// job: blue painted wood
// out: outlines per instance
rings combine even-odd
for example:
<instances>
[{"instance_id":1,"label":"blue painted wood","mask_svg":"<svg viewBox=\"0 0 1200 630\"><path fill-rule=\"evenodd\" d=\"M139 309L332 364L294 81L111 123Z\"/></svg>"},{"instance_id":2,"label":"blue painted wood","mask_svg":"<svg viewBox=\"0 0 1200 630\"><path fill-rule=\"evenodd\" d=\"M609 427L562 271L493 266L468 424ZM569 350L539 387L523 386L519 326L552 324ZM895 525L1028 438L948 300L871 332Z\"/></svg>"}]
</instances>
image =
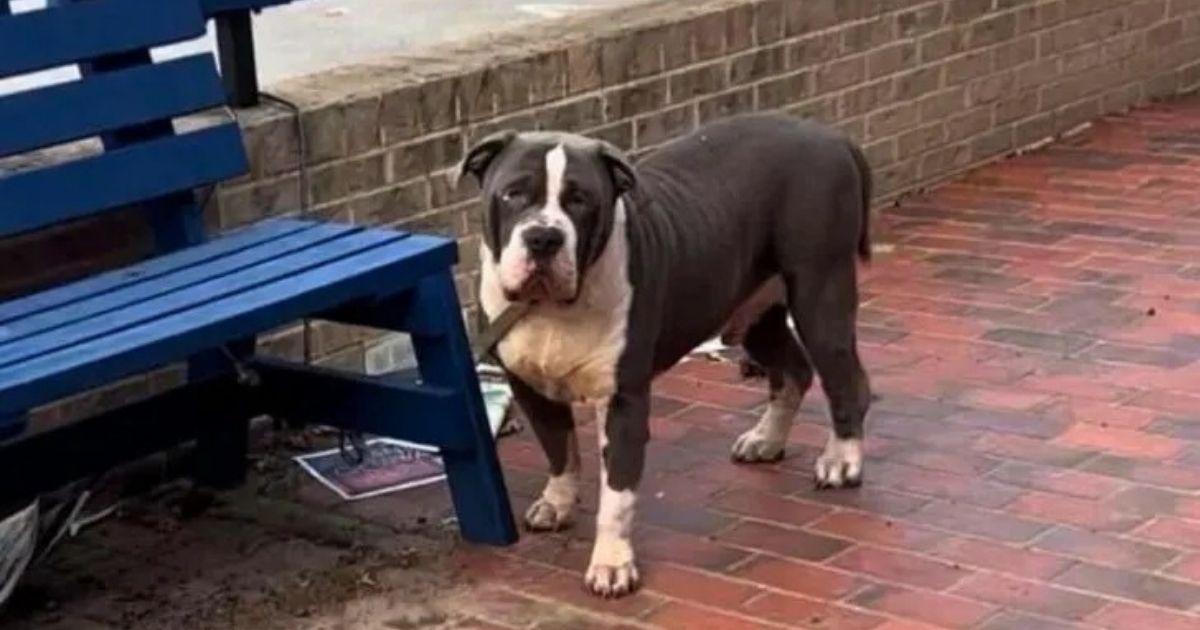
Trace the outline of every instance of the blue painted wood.
<instances>
[{"instance_id":1,"label":"blue painted wood","mask_svg":"<svg viewBox=\"0 0 1200 630\"><path fill-rule=\"evenodd\" d=\"M193 439L201 429L215 418L233 416L252 417L260 413L249 405L251 401L247 391L236 384L230 375L222 378L195 382L188 387L175 389L145 401L4 445L0 453L0 477L8 481L0 485L0 504L23 499L28 502L41 493L55 490L70 482Z\"/></svg>"},{"instance_id":2,"label":"blue painted wood","mask_svg":"<svg viewBox=\"0 0 1200 630\"><path fill-rule=\"evenodd\" d=\"M448 325L454 325L455 319L440 315L431 319L415 319L414 314L418 309L414 308L417 296L415 291L408 291L389 298L389 304L386 310L376 308L377 305L369 301L359 301L346 304L321 315L326 319L361 326L403 331L416 334L435 335L442 334Z\"/></svg>"},{"instance_id":3,"label":"blue painted wood","mask_svg":"<svg viewBox=\"0 0 1200 630\"><path fill-rule=\"evenodd\" d=\"M195 307L177 311L109 335L73 345L0 370L0 414L28 409L70 393L118 379L235 339L268 330L364 296L384 296L405 290L427 275L449 268L457 255L454 243L441 238L414 235L305 271L299 272Z\"/></svg>"},{"instance_id":4,"label":"blue painted wood","mask_svg":"<svg viewBox=\"0 0 1200 630\"><path fill-rule=\"evenodd\" d=\"M173 194L143 203L142 207L148 218L154 237L155 248L154 253L159 255L174 252L190 246L201 244L207 240L203 211L193 196L191 190Z\"/></svg>"},{"instance_id":5,"label":"blue painted wood","mask_svg":"<svg viewBox=\"0 0 1200 630\"><path fill-rule=\"evenodd\" d=\"M157 64L136 66L125 70L93 75L80 80L0 98L0 157L96 135L102 132L191 113L222 104L224 100L224 92L211 55L202 54Z\"/></svg>"},{"instance_id":6,"label":"blue painted wood","mask_svg":"<svg viewBox=\"0 0 1200 630\"><path fill-rule=\"evenodd\" d=\"M222 89L207 55L153 66L146 48L200 35L203 27L200 12L246 11L289 0L92 0L78 4L52 0L50 10L0 18L0 77L77 62L85 79L0 99L0 157L99 134L106 152L72 162L0 176L0 238L131 204L141 205L152 225L161 251L188 248L142 265L0 305L0 436L22 424L28 408L172 361L188 358L189 386L62 431L76 450L64 449L52 439L21 441L18 451L31 444L47 447L32 459L0 458L0 479L32 474L32 483L5 485L19 494L102 467L97 452L115 457L109 464L140 454L145 446L199 436L200 476L222 484L242 479L248 418L266 408L344 426L441 445L465 538L482 542L510 543L516 535L462 323L450 269L457 256L454 244L443 239L352 228L277 222L204 246L202 216L191 189L245 172L246 162L238 131L232 124L176 137L169 118L219 103ZM333 311L412 326L425 383L420 386L299 366L256 363L266 381L257 394L231 384L232 365L219 346L247 359L253 351L255 334L299 318ZM45 476L36 465L55 462L64 452L77 459ZM93 449L115 430L124 437L121 448Z\"/></svg>"},{"instance_id":7,"label":"blue painted wood","mask_svg":"<svg viewBox=\"0 0 1200 630\"><path fill-rule=\"evenodd\" d=\"M285 280L291 276L404 239L404 235L383 230L365 231L360 227L331 226L320 231L329 238L296 246L295 251L279 256L258 256L253 266L240 259L232 271L221 260L213 264L223 273L210 275L205 274L207 267L197 269L186 277L184 284L162 292L155 290L160 286L169 286L169 278L142 285L139 298L123 307L113 308L124 296L119 294L113 302L100 302L95 316L76 319L59 319L60 324L30 334L20 335L6 342L0 342L0 369L25 362L47 353L53 352L92 340L104 338L155 320L167 315L193 309L268 284Z\"/></svg>"},{"instance_id":8,"label":"blue painted wood","mask_svg":"<svg viewBox=\"0 0 1200 630\"><path fill-rule=\"evenodd\" d=\"M90 0L84 2L8 16L0 18L0 77L26 73L95 58L167 44L194 38L204 34L205 22L198 0Z\"/></svg>"},{"instance_id":9,"label":"blue painted wood","mask_svg":"<svg viewBox=\"0 0 1200 630\"><path fill-rule=\"evenodd\" d=\"M202 265L194 265L144 281L88 298L74 301L63 307L43 311L37 314L7 323L0 333L0 357L15 343L34 334L54 335L58 329L73 324L81 324L87 327L95 326L90 320L100 317L113 318L113 326L121 326L122 310L134 307L144 302L195 287L208 281L212 286L235 291L235 287L223 287L224 282L238 280L238 274L258 265L265 265L293 255L310 255L306 250L319 247L337 239L359 232L363 229L345 224L324 224L230 254ZM285 269L290 270L296 268L285 262Z\"/></svg>"},{"instance_id":10,"label":"blue painted wood","mask_svg":"<svg viewBox=\"0 0 1200 630\"><path fill-rule=\"evenodd\" d=\"M148 49L139 49L126 52L116 53L92 59L82 60L77 64L81 76L86 78L95 75L124 70L154 63ZM158 120L143 124L102 133L100 137L106 150L110 150L134 143L175 134L171 120Z\"/></svg>"},{"instance_id":11,"label":"blue painted wood","mask_svg":"<svg viewBox=\"0 0 1200 630\"><path fill-rule=\"evenodd\" d=\"M8 440L18 436L26 429L28 422L27 413L9 413L6 415L0 415L0 441Z\"/></svg>"},{"instance_id":12,"label":"blue painted wood","mask_svg":"<svg viewBox=\"0 0 1200 630\"><path fill-rule=\"evenodd\" d=\"M159 139L68 163L0 177L0 237L27 231L222 180L245 172L247 165L239 128L233 124L226 124L183 135Z\"/></svg>"},{"instance_id":13,"label":"blue painted wood","mask_svg":"<svg viewBox=\"0 0 1200 630\"><path fill-rule=\"evenodd\" d=\"M447 472L452 498L464 538L476 542L498 545L512 544L518 536L481 393L478 377L471 355L451 270L447 268L422 280L418 286L412 309L419 312L417 319L441 318L447 322L445 333L436 335L414 334L412 338L424 383L463 392L467 404L440 421L450 425L452 431L467 436L472 444L465 450L443 449L442 456Z\"/></svg>"},{"instance_id":14,"label":"blue painted wood","mask_svg":"<svg viewBox=\"0 0 1200 630\"><path fill-rule=\"evenodd\" d=\"M151 200L143 200L143 209L152 228L157 253L162 254L177 250L186 246L198 244L205 240L205 229L202 210L191 196L191 190L170 193ZM77 66L82 77L87 78L152 65L152 58L147 48L135 48L107 54L93 58L79 60ZM175 135L172 122L169 118L150 121L101 132L100 138L105 149L109 151L141 142ZM54 8L72 4L72 0L47 0L49 7ZM60 17L71 14L55 13ZM185 0L171 0L179 3Z\"/></svg>"},{"instance_id":15,"label":"blue painted wood","mask_svg":"<svg viewBox=\"0 0 1200 630\"><path fill-rule=\"evenodd\" d=\"M281 238L318 227L320 223L287 219L269 219L245 228L233 231L200 247L192 248L98 275L76 282L0 303L0 339L3 334L3 327L12 321L71 304L197 266L207 264Z\"/></svg>"},{"instance_id":16,"label":"blue painted wood","mask_svg":"<svg viewBox=\"0 0 1200 630\"><path fill-rule=\"evenodd\" d=\"M249 437L249 424L252 414L242 411L238 413L219 413L211 415L207 421L201 425L196 437L195 462L195 477L201 483L219 489L232 489L245 481L248 459ZM209 381L231 373L238 377L232 358L244 362L253 356L257 345L256 336L229 341L222 350L207 351L194 356L189 361L189 381ZM248 402L254 394L250 392L240 392L238 397ZM242 383L244 388L249 389L249 385Z\"/></svg>"},{"instance_id":17,"label":"blue painted wood","mask_svg":"<svg viewBox=\"0 0 1200 630\"><path fill-rule=\"evenodd\" d=\"M261 376L262 384L254 393L260 397L259 407L272 416L297 421L335 426L449 449L468 450L474 445L469 435L443 419L462 414L465 402L458 391L444 387L414 385L383 377L357 375L335 370L294 364L273 359L257 359L252 366Z\"/></svg>"}]
</instances>

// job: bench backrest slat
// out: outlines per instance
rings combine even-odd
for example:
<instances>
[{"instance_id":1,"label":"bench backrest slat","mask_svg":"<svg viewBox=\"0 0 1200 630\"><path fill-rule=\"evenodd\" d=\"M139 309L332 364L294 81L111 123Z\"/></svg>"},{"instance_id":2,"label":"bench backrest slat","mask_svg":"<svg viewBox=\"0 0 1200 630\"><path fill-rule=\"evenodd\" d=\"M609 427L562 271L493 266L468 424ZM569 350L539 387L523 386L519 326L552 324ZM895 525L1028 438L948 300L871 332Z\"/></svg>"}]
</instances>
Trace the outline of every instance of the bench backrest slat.
<instances>
[{"instance_id":1,"label":"bench backrest slat","mask_svg":"<svg viewBox=\"0 0 1200 630\"><path fill-rule=\"evenodd\" d=\"M198 2L163 0L90 0L9 16L0 22L0 77L33 72L95 58L143 49L198 37L205 33L205 21Z\"/></svg>"},{"instance_id":2,"label":"bench backrest slat","mask_svg":"<svg viewBox=\"0 0 1200 630\"><path fill-rule=\"evenodd\" d=\"M90 0L55 4L45 9L0 16L0 78L16 76L23 90L0 95L0 203L0 238L126 207L139 206L151 226L158 252L170 251L204 240L204 222L192 191L245 173L248 164L237 125L224 124L186 133L177 130L179 118L225 104L226 96L211 53L155 63L149 49L202 36L206 30L201 0ZM52 85L34 72L75 64L82 78ZM94 145L63 146L98 136L103 152L95 155ZM32 157L28 153L51 148Z\"/></svg>"},{"instance_id":3,"label":"bench backrest slat","mask_svg":"<svg viewBox=\"0 0 1200 630\"><path fill-rule=\"evenodd\" d=\"M226 97L210 54L202 54L158 64L135 66L128 69L88 76L83 79L13 96L0 101L0 158L39 148L97 135L102 132L199 111L223 104Z\"/></svg>"},{"instance_id":4,"label":"bench backrest slat","mask_svg":"<svg viewBox=\"0 0 1200 630\"><path fill-rule=\"evenodd\" d=\"M129 146L84 159L0 178L0 234L23 232L93 214L104 209L127 205L231 178L246 170L246 162L231 160L228 156L241 154L242 142L239 128L233 124L226 124L183 135L171 136Z\"/></svg>"}]
</instances>

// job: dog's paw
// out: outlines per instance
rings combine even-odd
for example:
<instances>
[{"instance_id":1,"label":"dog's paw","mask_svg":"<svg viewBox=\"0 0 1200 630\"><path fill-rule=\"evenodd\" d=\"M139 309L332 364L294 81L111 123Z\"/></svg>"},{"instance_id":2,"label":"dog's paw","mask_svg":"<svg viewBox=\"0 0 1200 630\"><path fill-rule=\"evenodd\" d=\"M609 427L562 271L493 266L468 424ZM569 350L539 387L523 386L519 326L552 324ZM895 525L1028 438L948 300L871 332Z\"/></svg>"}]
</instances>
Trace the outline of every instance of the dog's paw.
<instances>
[{"instance_id":1,"label":"dog's paw","mask_svg":"<svg viewBox=\"0 0 1200 630\"><path fill-rule=\"evenodd\" d=\"M619 565L614 566L592 563L585 574L585 588L594 595L605 598L618 598L633 593L640 586L640 577L633 560Z\"/></svg>"},{"instance_id":2,"label":"dog's paw","mask_svg":"<svg viewBox=\"0 0 1200 630\"><path fill-rule=\"evenodd\" d=\"M756 428L747 431L737 438L731 450L732 459L737 462L744 463L777 462L783 458L786 439L773 439L766 436Z\"/></svg>"},{"instance_id":3,"label":"dog's paw","mask_svg":"<svg viewBox=\"0 0 1200 630\"><path fill-rule=\"evenodd\" d=\"M569 507L557 506L543 498L539 498L527 509L524 519L527 529L534 532L558 531L569 527L572 523L572 511Z\"/></svg>"},{"instance_id":4,"label":"dog's paw","mask_svg":"<svg viewBox=\"0 0 1200 630\"><path fill-rule=\"evenodd\" d=\"M635 562L632 544L628 537L608 535L602 535L597 537L587 572L584 579L585 588L594 595L606 598L617 598L634 592L640 586L640 578Z\"/></svg>"},{"instance_id":5,"label":"dog's paw","mask_svg":"<svg viewBox=\"0 0 1200 630\"><path fill-rule=\"evenodd\" d=\"M818 488L829 488L856 487L861 485L863 465L862 444L860 439L848 439L844 440L831 436L823 453L817 460L815 466L816 484Z\"/></svg>"}]
</instances>

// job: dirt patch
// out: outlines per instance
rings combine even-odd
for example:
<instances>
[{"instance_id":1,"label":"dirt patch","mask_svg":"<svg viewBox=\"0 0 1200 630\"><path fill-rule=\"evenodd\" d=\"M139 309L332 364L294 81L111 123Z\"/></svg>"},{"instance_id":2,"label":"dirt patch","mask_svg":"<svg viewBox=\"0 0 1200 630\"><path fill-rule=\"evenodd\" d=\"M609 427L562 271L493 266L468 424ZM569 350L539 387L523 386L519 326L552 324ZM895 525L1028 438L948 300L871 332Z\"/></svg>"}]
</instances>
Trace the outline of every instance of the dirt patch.
<instances>
[{"instance_id":1,"label":"dirt patch","mask_svg":"<svg viewBox=\"0 0 1200 630\"><path fill-rule=\"evenodd\" d=\"M31 570L0 619L0 628L157 629L276 629L382 627L410 628L455 625L459 616L432 606L460 588L453 553L460 539L447 500L434 489L408 503L404 493L353 504L343 503L307 478L289 459L297 452L326 445L329 436L269 432L258 442L248 483L234 492L211 494L177 481L125 502L114 516L58 546L48 560Z\"/></svg>"}]
</instances>

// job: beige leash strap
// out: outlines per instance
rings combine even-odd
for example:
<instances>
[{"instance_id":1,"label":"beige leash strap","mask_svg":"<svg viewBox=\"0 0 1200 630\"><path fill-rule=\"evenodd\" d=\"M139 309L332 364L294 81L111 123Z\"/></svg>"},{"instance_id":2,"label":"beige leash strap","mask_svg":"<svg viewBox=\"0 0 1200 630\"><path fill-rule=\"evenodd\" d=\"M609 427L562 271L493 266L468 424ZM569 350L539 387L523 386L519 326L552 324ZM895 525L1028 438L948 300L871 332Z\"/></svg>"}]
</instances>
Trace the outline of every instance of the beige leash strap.
<instances>
[{"instance_id":1,"label":"beige leash strap","mask_svg":"<svg viewBox=\"0 0 1200 630\"><path fill-rule=\"evenodd\" d=\"M476 364L481 363L484 358L529 310L530 306L524 303L512 303L503 311L478 335L472 347L472 353Z\"/></svg>"}]
</instances>

